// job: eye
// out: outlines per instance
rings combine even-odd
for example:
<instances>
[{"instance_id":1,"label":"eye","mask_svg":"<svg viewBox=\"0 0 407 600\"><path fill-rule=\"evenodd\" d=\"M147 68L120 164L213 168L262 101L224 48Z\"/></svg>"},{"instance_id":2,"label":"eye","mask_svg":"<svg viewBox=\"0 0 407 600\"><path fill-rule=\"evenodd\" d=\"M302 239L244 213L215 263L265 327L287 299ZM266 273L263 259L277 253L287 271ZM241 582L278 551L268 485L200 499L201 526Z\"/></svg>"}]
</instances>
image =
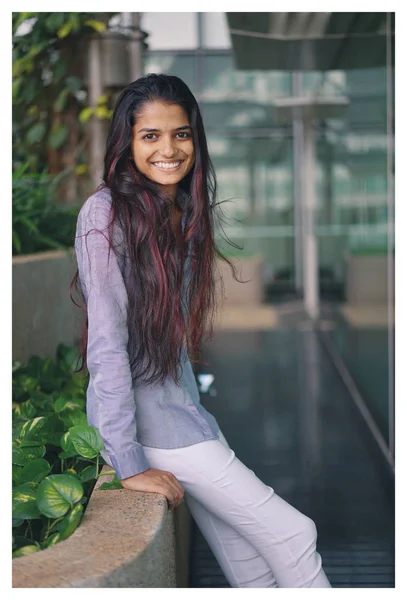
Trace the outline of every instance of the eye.
<instances>
[{"instance_id":1,"label":"eye","mask_svg":"<svg viewBox=\"0 0 407 600\"><path fill-rule=\"evenodd\" d=\"M157 134L151 133L144 135L142 139L145 140L149 141L153 139L156 135Z\"/></svg>"},{"instance_id":2,"label":"eye","mask_svg":"<svg viewBox=\"0 0 407 600\"><path fill-rule=\"evenodd\" d=\"M190 137L190 133L185 131L186 132L180 132L176 135L181 136L181 139L185 139Z\"/></svg>"}]
</instances>

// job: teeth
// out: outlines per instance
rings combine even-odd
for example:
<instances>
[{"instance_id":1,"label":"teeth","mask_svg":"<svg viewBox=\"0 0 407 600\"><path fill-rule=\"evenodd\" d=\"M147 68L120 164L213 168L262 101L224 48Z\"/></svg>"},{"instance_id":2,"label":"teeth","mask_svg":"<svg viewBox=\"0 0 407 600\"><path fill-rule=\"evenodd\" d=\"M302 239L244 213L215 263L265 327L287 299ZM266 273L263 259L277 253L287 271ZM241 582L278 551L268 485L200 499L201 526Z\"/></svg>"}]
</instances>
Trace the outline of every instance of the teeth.
<instances>
[{"instance_id":1,"label":"teeth","mask_svg":"<svg viewBox=\"0 0 407 600\"><path fill-rule=\"evenodd\" d=\"M181 161L175 161L177 162L169 163L164 163L160 162L152 163L156 166L161 167L159 168L169 169L177 167L179 165Z\"/></svg>"}]
</instances>

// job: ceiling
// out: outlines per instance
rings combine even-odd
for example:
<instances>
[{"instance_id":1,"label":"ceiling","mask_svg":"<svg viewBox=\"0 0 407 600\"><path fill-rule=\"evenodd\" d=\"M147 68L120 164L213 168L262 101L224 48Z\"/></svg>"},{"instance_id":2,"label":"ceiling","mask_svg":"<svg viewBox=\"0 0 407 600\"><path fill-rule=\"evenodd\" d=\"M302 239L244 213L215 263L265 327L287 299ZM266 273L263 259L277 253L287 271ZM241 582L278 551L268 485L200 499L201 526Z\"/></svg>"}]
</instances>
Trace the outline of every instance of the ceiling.
<instances>
[{"instance_id":1,"label":"ceiling","mask_svg":"<svg viewBox=\"0 0 407 600\"><path fill-rule=\"evenodd\" d=\"M389 29L391 33L391 61L394 66L394 39L395 13L294 13L231 12L227 14L228 25L237 69L290 70L338 70L362 68L382 67L386 65L387 46L386 39L387 15L389 15Z\"/></svg>"}]
</instances>

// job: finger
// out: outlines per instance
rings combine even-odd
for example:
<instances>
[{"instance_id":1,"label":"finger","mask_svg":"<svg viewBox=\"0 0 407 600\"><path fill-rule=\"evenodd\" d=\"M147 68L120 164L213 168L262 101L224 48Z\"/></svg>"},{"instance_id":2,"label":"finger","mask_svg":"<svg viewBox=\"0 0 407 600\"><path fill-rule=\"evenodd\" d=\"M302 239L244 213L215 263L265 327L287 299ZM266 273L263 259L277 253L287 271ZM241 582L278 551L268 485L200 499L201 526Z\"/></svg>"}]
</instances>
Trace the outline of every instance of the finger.
<instances>
[{"instance_id":1,"label":"finger","mask_svg":"<svg viewBox=\"0 0 407 600\"><path fill-rule=\"evenodd\" d=\"M169 487L176 495L178 499L178 497L183 495L184 491L182 487L176 478L172 475L169 476L167 476L165 482Z\"/></svg>"},{"instance_id":2,"label":"finger","mask_svg":"<svg viewBox=\"0 0 407 600\"><path fill-rule=\"evenodd\" d=\"M166 498L170 509L173 507L177 500L177 492L175 488L167 484L164 484L160 486L159 493L163 494Z\"/></svg>"},{"instance_id":3,"label":"finger","mask_svg":"<svg viewBox=\"0 0 407 600\"><path fill-rule=\"evenodd\" d=\"M175 476L173 476L172 479L173 484L175 485L179 493L182 497L184 493L184 489L181 484Z\"/></svg>"}]
</instances>

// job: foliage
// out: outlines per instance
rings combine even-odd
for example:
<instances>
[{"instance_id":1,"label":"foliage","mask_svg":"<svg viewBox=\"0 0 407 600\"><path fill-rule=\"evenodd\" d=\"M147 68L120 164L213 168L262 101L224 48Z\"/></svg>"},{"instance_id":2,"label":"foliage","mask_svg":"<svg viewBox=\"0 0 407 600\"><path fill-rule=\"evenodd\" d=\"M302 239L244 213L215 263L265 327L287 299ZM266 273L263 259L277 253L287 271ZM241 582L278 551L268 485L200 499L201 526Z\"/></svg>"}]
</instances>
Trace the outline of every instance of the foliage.
<instances>
[{"instance_id":1,"label":"foliage","mask_svg":"<svg viewBox=\"0 0 407 600\"><path fill-rule=\"evenodd\" d=\"M13 557L23 556L54 545L70 536L79 524L89 497L104 461L100 454L104 444L97 428L88 425L85 410L88 376L73 372L78 360L78 354L75 349L60 344L57 351L57 361L32 356L25 365L19 362L13 362L12 385L13 393L12 414L13 418L12 447L12 492L13 534L12 541ZM115 475L112 483L100 487L107 489L122 487Z\"/></svg>"},{"instance_id":2,"label":"foliage","mask_svg":"<svg viewBox=\"0 0 407 600\"><path fill-rule=\"evenodd\" d=\"M85 167L81 152L87 142L83 124L94 113L98 119L110 118L106 94L100 99L97 107L88 107L88 96L85 83L85 42L90 35L105 31L110 18L117 13L15 12L12 16L12 33L13 81L12 86L13 108L13 158L16 165L29 161L31 172L40 172L49 163L53 173L60 171L60 164L76 166L82 173Z\"/></svg>"},{"instance_id":3,"label":"foliage","mask_svg":"<svg viewBox=\"0 0 407 600\"><path fill-rule=\"evenodd\" d=\"M13 255L26 254L51 249L63 249L73 245L76 221L80 206L57 204L54 200L54 189L65 173L55 177L50 177L45 171L40 174L26 173L29 163L25 163L13 173L12 184L12 229Z\"/></svg>"}]
</instances>

